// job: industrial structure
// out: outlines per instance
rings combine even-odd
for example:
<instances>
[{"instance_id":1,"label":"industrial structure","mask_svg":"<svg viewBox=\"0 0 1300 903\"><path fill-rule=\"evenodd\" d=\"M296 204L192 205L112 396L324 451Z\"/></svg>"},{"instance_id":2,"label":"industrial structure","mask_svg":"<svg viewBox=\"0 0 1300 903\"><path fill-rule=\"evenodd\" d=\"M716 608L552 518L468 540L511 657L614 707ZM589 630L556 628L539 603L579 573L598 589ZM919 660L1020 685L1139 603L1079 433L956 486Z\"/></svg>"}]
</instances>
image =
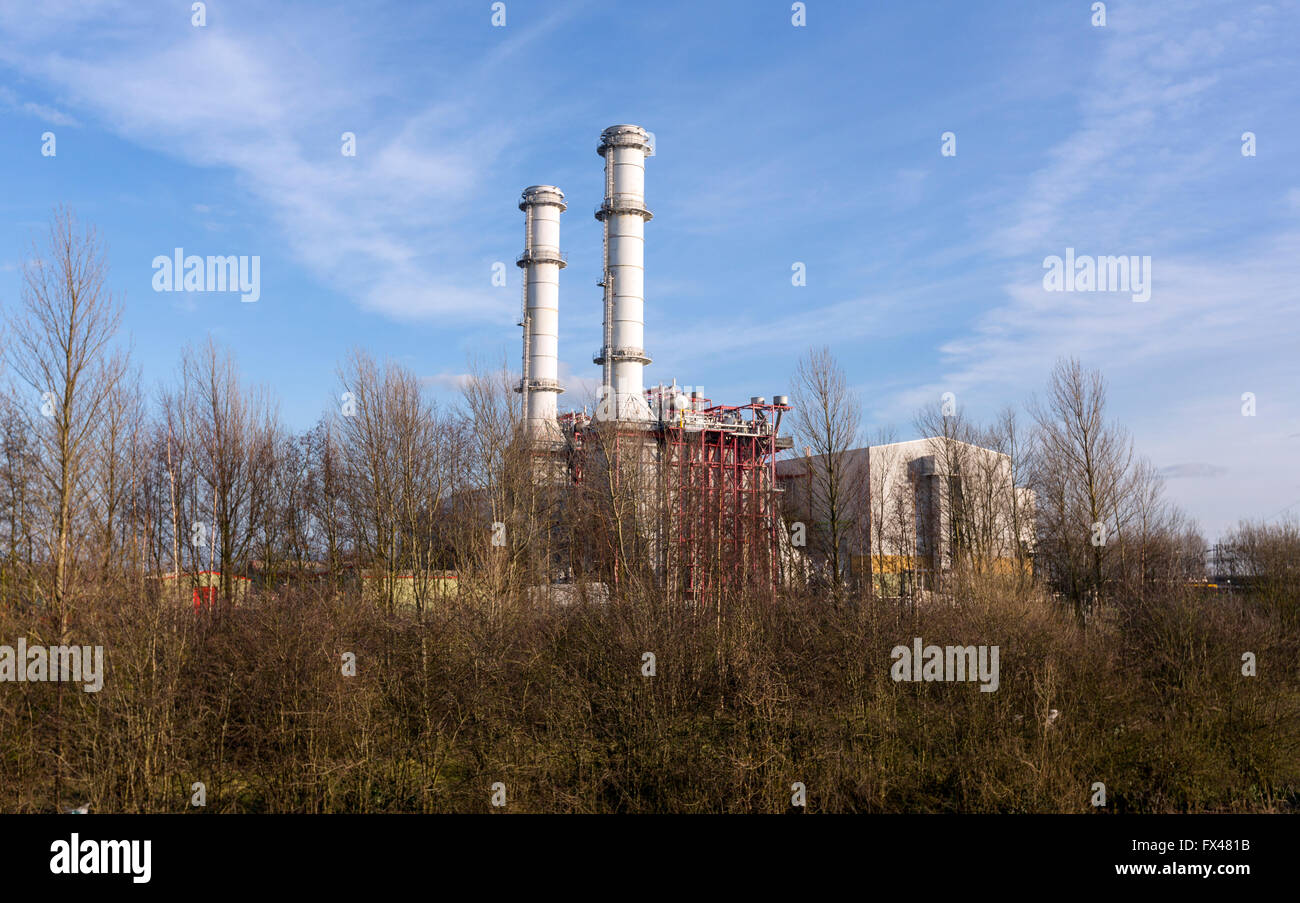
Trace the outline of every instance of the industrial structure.
<instances>
[{"instance_id":1,"label":"industrial structure","mask_svg":"<svg viewBox=\"0 0 1300 903\"><path fill-rule=\"evenodd\" d=\"M653 216L645 204L645 158L653 151L646 131L638 126L616 125L603 131L598 152L604 159L604 201L594 214L603 225L603 275L599 284L603 289L603 346L592 361L602 366L602 387L609 387L612 419L626 422L651 421L651 411L644 397L644 367L652 362L644 350L644 229Z\"/></svg>"},{"instance_id":2,"label":"industrial structure","mask_svg":"<svg viewBox=\"0 0 1300 903\"><path fill-rule=\"evenodd\" d=\"M772 589L779 581L783 531L776 502L775 455L793 443L780 433L781 417L789 408L786 397L751 397L748 404L724 405L672 384L646 388L644 370L651 362L644 341L646 303L644 259L645 225L653 218L645 200L645 165L654 150L650 135L638 125L615 125L603 131L597 151L604 161L604 197L594 216L603 224L602 344L592 361L601 367L600 395L593 411L557 413L559 273L567 261L559 246L559 216L566 208L563 192L551 185L532 186L524 191L519 207L525 212L525 249L516 262L523 270L523 374L518 389L525 397L526 430L536 481L584 495L600 506L591 535L603 578L616 583L633 570L651 574L661 586L694 600L718 600L724 590L743 584ZM591 547L576 540L567 552L572 559Z\"/></svg>"},{"instance_id":3,"label":"industrial structure","mask_svg":"<svg viewBox=\"0 0 1300 903\"><path fill-rule=\"evenodd\" d=\"M523 271L523 306L520 324L524 328L522 377L519 390L524 394L526 434L533 443L552 445L563 442L557 419L557 397L563 390L558 380L559 271L567 265L560 248L560 215L566 208L563 192L554 186L539 185L526 188L518 207L525 212L525 248L516 262Z\"/></svg>"},{"instance_id":4,"label":"industrial structure","mask_svg":"<svg viewBox=\"0 0 1300 903\"><path fill-rule=\"evenodd\" d=\"M555 523L547 529L544 569L554 579L582 574L608 586L646 575L671 596L714 602L741 585L771 592L796 570L840 581L863 575L890 575L897 592L935 589L941 575L959 564L999 570L1027 565L1033 497L1016 487L1008 456L956 440L933 438L846 451L836 457L839 502L826 497L828 461L810 456L776 460L793 442L779 431L788 398L752 396L747 404L721 405L673 381L647 388L645 230L653 216L646 204L646 161L654 152L652 136L638 125L615 125L603 130L596 152L603 158L603 198L594 215L602 225L602 344L592 359L602 370L595 411L559 412L559 274L568 261L560 246L560 215L567 209L564 192L550 184L525 188L519 206L525 216L525 247L517 262L524 274L522 380L530 494L543 496ZM558 522L577 508L587 512L581 527ZM794 542L790 523L803 523L805 542ZM826 556L828 531L833 537L834 555Z\"/></svg>"},{"instance_id":5,"label":"industrial structure","mask_svg":"<svg viewBox=\"0 0 1300 903\"><path fill-rule=\"evenodd\" d=\"M826 570L831 542L837 544L841 580L874 576L880 589L893 596L939 589L943 576L958 567L993 573L1028 572L1032 565L1034 493L1017 485L1009 455L943 436L845 450L833 456L806 454L777 462L776 473L787 521L804 525L806 564ZM832 537L831 520L838 526Z\"/></svg>"}]
</instances>

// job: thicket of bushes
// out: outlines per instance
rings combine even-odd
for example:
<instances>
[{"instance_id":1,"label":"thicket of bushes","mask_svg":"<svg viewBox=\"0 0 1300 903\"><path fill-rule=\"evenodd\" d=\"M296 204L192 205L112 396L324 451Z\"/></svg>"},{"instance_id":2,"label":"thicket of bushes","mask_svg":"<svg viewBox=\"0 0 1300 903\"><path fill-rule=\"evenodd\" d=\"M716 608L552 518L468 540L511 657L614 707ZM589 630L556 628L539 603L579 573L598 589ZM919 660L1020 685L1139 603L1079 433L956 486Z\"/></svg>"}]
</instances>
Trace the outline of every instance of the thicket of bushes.
<instances>
[{"instance_id":1,"label":"thicket of bushes","mask_svg":"<svg viewBox=\"0 0 1300 903\"><path fill-rule=\"evenodd\" d=\"M607 604L550 608L522 602L487 605L471 591L417 620L391 616L318 586L209 616L125 586L74 627L74 642L104 645L108 671L100 693L50 683L0 686L0 810L35 812L88 802L92 811L191 811L192 783L205 783L207 812L489 812L492 784L505 783L509 812L781 812L789 809L793 783L802 782L812 812L1090 812L1093 782L1105 783L1109 812L1295 811L1300 802L1300 635L1295 628L1296 595L1261 598L1166 590L1111 605L1082 629L1073 615L1033 590L987 580L967 590L959 604L906 609L885 601L850 600L837 606L797 595L701 611L651 598L620 598ZM927 643L1000 646L1000 689L982 694L975 683L894 683L889 650L918 636ZM38 642L45 625L34 613L0 607L0 636ZM1242 653L1257 655L1258 676L1242 676ZM345 652L356 655L356 677L342 675ZM655 653L656 676L643 676L645 651Z\"/></svg>"}]
</instances>

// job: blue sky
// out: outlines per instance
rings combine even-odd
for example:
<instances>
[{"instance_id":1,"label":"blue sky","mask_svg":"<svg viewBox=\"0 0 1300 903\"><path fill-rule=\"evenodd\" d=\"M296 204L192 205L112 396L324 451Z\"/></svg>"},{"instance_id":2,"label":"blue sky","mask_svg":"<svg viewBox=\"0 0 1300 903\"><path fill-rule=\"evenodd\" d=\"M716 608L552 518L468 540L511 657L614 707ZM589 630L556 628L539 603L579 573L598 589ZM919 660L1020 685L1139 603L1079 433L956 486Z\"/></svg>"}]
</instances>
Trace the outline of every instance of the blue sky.
<instances>
[{"instance_id":1,"label":"blue sky","mask_svg":"<svg viewBox=\"0 0 1300 903\"><path fill-rule=\"evenodd\" d=\"M719 402L785 392L797 358L811 345L830 344L864 400L867 422L910 438L913 410L949 391L977 419L1039 391L1055 358L1072 353L1109 376L1114 413L1168 478L1168 491L1212 536L1238 519L1300 511L1300 75L1296 2L1107 3L1105 28L1092 26L1091 2L807 2L807 26L793 27L790 2L506 2L506 27L492 27L490 3L207 3L207 26L193 27L189 2L49 0L0 3L0 304L17 299L20 261L58 202L99 228L108 245L112 287L126 302L125 329L148 384L171 378L181 345L212 334L235 350L244 373L277 393L287 425L307 427L336 396L335 367L354 343L403 362L448 395L472 356L517 367L521 188L556 183L569 196L561 240L570 262L561 279L562 402L579 404L598 376L600 226L591 215L604 189L596 140L605 125L635 122L656 133L657 152L647 165L647 348L654 358L646 378L700 385ZM235 294L153 292L151 260L180 246L188 253L261 256L261 300L243 305ZM1046 293L1043 260L1070 247L1079 254L1151 256L1153 293L1144 305L1121 293ZM493 262L509 263L507 287L491 286ZM342 132L357 134L357 156L340 154ZM941 156L941 134L956 134L957 156ZM40 155L43 132L56 133L57 155ZM1256 394L1256 417L1242 417L1242 392ZM791 285L793 262L807 265L807 285ZM1256 133L1256 156L1241 154L1244 131Z\"/></svg>"}]
</instances>

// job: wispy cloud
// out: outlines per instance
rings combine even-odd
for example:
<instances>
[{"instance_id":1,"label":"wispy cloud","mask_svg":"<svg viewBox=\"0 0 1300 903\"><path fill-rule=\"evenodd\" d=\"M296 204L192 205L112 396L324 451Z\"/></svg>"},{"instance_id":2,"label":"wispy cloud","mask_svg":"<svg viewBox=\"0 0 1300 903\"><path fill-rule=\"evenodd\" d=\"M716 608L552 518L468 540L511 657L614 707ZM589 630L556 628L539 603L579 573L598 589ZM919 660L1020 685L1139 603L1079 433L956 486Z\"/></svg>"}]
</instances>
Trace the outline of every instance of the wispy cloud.
<instances>
[{"instance_id":1,"label":"wispy cloud","mask_svg":"<svg viewBox=\"0 0 1300 903\"><path fill-rule=\"evenodd\" d=\"M390 86L375 65L357 66L351 53L329 53L347 29L327 6L315 9L312 22L287 11L294 21L239 23L232 9L200 29L179 18L165 40L157 41L158 18L137 19L114 4L100 4L69 18L66 32L50 33L37 22L18 22L12 15L0 19L30 39L0 52L1 60L59 93L106 128L150 151L161 151L191 164L230 170L269 220L279 226L295 257L326 283L353 296L363 307L403 320L437 317L446 321L507 321L515 304L491 289L489 266L496 250L463 224L473 218L472 195L515 128L504 116L470 118L464 103L444 100L383 117L366 111ZM533 29L519 27L478 66L499 65L569 13L565 7ZM343 132L356 133L356 157L341 154ZM96 39L93 31L112 20L113 40ZM466 84L475 81L477 66L457 74Z\"/></svg>"},{"instance_id":2,"label":"wispy cloud","mask_svg":"<svg viewBox=\"0 0 1300 903\"><path fill-rule=\"evenodd\" d=\"M1165 479L1173 479L1192 478L1207 479L1220 477L1228 473L1227 468L1203 462L1190 462L1166 466L1159 469L1158 474Z\"/></svg>"},{"instance_id":3,"label":"wispy cloud","mask_svg":"<svg viewBox=\"0 0 1300 903\"><path fill-rule=\"evenodd\" d=\"M440 373L423 378L422 382L426 385L450 393L458 393L471 383L472 375L465 372L460 373Z\"/></svg>"},{"instance_id":4,"label":"wispy cloud","mask_svg":"<svg viewBox=\"0 0 1300 903\"><path fill-rule=\"evenodd\" d=\"M16 93L9 88L0 85L0 106L11 110L28 114L52 125L72 127L76 127L81 124L73 117L53 107L31 101L20 100Z\"/></svg>"}]
</instances>

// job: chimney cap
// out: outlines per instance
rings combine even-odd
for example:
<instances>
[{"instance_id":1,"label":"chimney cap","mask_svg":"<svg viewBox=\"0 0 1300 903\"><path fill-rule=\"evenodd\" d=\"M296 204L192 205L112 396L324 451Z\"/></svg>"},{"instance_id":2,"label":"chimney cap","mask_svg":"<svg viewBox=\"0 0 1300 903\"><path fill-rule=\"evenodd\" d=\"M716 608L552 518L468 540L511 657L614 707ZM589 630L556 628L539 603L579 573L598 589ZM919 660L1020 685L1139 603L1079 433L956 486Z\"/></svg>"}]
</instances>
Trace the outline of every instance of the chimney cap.
<instances>
[{"instance_id":1,"label":"chimney cap","mask_svg":"<svg viewBox=\"0 0 1300 903\"><path fill-rule=\"evenodd\" d=\"M563 211L567 209L564 193L557 187L553 185L535 185L524 188L519 205L521 210L531 205L551 205L559 207Z\"/></svg>"},{"instance_id":2,"label":"chimney cap","mask_svg":"<svg viewBox=\"0 0 1300 903\"><path fill-rule=\"evenodd\" d=\"M643 149L648 155L653 153L653 146L648 131L639 126L630 124L621 124L611 126L603 130L597 152L603 156L608 147L615 146L635 147Z\"/></svg>"}]
</instances>

